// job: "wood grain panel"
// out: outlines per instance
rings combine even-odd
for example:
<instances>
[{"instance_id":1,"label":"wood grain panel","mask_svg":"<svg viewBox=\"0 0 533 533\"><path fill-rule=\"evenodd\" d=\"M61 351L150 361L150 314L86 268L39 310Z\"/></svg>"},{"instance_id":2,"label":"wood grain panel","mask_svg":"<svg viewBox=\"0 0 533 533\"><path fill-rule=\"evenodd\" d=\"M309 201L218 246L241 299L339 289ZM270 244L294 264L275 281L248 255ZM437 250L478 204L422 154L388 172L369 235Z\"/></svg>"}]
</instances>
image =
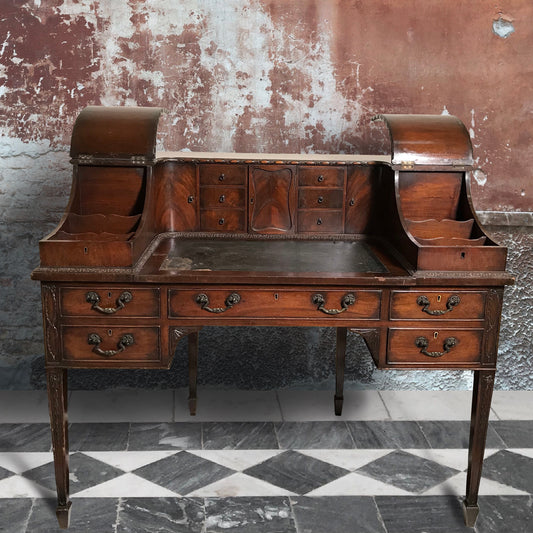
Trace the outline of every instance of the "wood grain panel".
<instances>
[{"instance_id":1,"label":"wood grain panel","mask_svg":"<svg viewBox=\"0 0 533 533\"><path fill-rule=\"evenodd\" d=\"M306 186L336 188L344 188L345 167L314 166L312 166L300 166L298 169L298 180L299 186L305 187Z\"/></svg>"},{"instance_id":2,"label":"wood grain panel","mask_svg":"<svg viewBox=\"0 0 533 533\"><path fill-rule=\"evenodd\" d=\"M299 190L299 195L298 207L301 209L342 209L343 205L344 195L343 189L327 189L306 187Z\"/></svg>"},{"instance_id":3,"label":"wood grain panel","mask_svg":"<svg viewBox=\"0 0 533 533\"><path fill-rule=\"evenodd\" d=\"M298 228L300 232L334 233L343 233L343 210L309 209L311 210L298 210Z\"/></svg>"},{"instance_id":4,"label":"wood grain panel","mask_svg":"<svg viewBox=\"0 0 533 533\"><path fill-rule=\"evenodd\" d=\"M244 185L246 181L247 167L246 165L225 164L214 164L202 163L199 167L199 171L200 185Z\"/></svg>"}]
</instances>

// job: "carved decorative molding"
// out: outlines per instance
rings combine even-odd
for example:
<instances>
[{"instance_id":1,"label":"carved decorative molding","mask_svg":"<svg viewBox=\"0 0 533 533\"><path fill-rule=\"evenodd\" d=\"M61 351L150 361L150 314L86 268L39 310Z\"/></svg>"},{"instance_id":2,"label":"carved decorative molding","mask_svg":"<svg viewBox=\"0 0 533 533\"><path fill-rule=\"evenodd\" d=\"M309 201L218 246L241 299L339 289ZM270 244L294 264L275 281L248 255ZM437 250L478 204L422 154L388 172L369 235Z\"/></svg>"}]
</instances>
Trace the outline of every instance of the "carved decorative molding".
<instances>
[{"instance_id":1,"label":"carved decorative molding","mask_svg":"<svg viewBox=\"0 0 533 533\"><path fill-rule=\"evenodd\" d=\"M42 293L43 311L45 327L44 330L45 352L47 360L55 361L58 359L59 349L59 332L57 324L58 322L58 306L57 287L54 285L42 284Z\"/></svg>"}]
</instances>

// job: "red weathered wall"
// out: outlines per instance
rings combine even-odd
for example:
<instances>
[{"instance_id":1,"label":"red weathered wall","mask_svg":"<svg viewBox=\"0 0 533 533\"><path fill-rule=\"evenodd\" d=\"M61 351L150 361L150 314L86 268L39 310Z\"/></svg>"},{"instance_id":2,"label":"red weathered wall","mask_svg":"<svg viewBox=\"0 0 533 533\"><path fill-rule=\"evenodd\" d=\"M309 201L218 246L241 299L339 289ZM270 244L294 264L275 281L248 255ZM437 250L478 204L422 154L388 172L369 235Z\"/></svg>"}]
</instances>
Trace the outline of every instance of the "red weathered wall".
<instances>
[{"instance_id":1,"label":"red weathered wall","mask_svg":"<svg viewBox=\"0 0 533 533\"><path fill-rule=\"evenodd\" d=\"M533 71L533 2L511 0L495 4L481 0L384 0L380 1L304 0L191 1L39 0L28 2L1 0L0 53L0 126L3 136L30 141L49 140L52 146L68 144L72 122L78 111L87 104L164 106L169 112L161 126L162 145L167 149L308 152L360 152L387 150L384 132L368 122L374 113L450 113L459 116L471 131L480 172L476 173L474 196L478 209L533 211L532 149Z\"/></svg>"}]
</instances>

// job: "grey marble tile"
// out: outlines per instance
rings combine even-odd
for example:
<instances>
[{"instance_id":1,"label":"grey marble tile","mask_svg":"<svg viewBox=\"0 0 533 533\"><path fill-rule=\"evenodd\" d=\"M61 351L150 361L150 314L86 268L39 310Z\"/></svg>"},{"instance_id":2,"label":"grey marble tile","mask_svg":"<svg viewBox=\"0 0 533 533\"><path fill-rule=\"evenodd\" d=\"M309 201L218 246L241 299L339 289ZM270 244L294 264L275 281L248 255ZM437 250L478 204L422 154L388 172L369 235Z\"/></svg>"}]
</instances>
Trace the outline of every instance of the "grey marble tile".
<instances>
[{"instance_id":1,"label":"grey marble tile","mask_svg":"<svg viewBox=\"0 0 533 533\"><path fill-rule=\"evenodd\" d=\"M290 491L297 494L304 494L349 473L347 470L314 458L289 450L245 470L244 473Z\"/></svg>"},{"instance_id":2,"label":"grey marble tile","mask_svg":"<svg viewBox=\"0 0 533 533\"><path fill-rule=\"evenodd\" d=\"M25 533L25 527L29 517L33 503L32 499L10 498L0 499L0 532L5 533Z\"/></svg>"},{"instance_id":3,"label":"grey marble tile","mask_svg":"<svg viewBox=\"0 0 533 533\"><path fill-rule=\"evenodd\" d=\"M376 496L376 503L386 529L387 533L473 533L472 529L465 526L463 519L462 502L454 496L426 496L414 497L404 496L398 497Z\"/></svg>"},{"instance_id":4,"label":"grey marble tile","mask_svg":"<svg viewBox=\"0 0 533 533\"><path fill-rule=\"evenodd\" d=\"M319 422L286 422L275 425L278 440L281 448L286 449L350 449L354 448L354 443L348 430L344 422L332 422L323 421Z\"/></svg>"},{"instance_id":5,"label":"grey marble tile","mask_svg":"<svg viewBox=\"0 0 533 533\"><path fill-rule=\"evenodd\" d=\"M302 497L291 497L292 508L298 532L303 533L324 533L330 531L338 533L386 533L373 497L354 497L350 496L313 498L300 496Z\"/></svg>"},{"instance_id":6,"label":"grey marble tile","mask_svg":"<svg viewBox=\"0 0 533 533\"><path fill-rule=\"evenodd\" d=\"M204 525L204 503L202 499L177 498L122 498L120 503L116 533L202 533Z\"/></svg>"},{"instance_id":7,"label":"grey marble tile","mask_svg":"<svg viewBox=\"0 0 533 533\"><path fill-rule=\"evenodd\" d=\"M90 533L94 532L103 533L115 533L115 526L117 511L118 500L114 498L80 498L73 500L71 515L70 526L68 530L69 533ZM65 531L59 528L55 513L56 507L56 501L47 499L36 499L34 504L27 529L24 533L57 533ZM23 533L23 529L18 533Z\"/></svg>"},{"instance_id":8,"label":"grey marble tile","mask_svg":"<svg viewBox=\"0 0 533 533\"><path fill-rule=\"evenodd\" d=\"M351 421L346 423L357 448L375 449L384 448L430 448L429 443L416 422L412 421Z\"/></svg>"},{"instance_id":9,"label":"grey marble tile","mask_svg":"<svg viewBox=\"0 0 533 533\"><path fill-rule=\"evenodd\" d=\"M208 422L203 424L203 449L278 449L279 447L274 428L273 422Z\"/></svg>"},{"instance_id":10,"label":"grey marble tile","mask_svg":"<svg viewBox=\"0 0 533 533\"><path fill-rule=\"evenodd\" d=\"M527 492L533 495L533 459L505 450L501 450L484 460L482 476Z\"/></svg>"},{"instance_id":11,"label":"grey marble tile","mask_svg":"<svg viewBox=\"0 0 533 533\"><path fill-rule=\"evenodd\" d=\"M485 496L479 498L480 513L476 525L476 533L500 533L508 531L514 533L530 533L533 529L533 497L529 496Z\"/></svg>"},{"instance_id":12,"label":"grey marble tile","mask_svg":"<svg viewBox=\"0 0 533 533\"><path fill-rule=\"evenodd\" d=\"M126 451L128 443L129 423L76 423L69 426L69 441L70 451Z\"/></svg>"},{"instance_id":13,"label":"grey marble tile","mask_svg":"<svg viewBox=\"0 0 533 533\"><path fill-rule=\"evenodd\" d=\"M0 452L46 452L51 450L51 433L49 424L45 423L33 423L29 424L0 424Z\"/></svg>"},{"instance_id":14,"label":"grey marble tile","mask_svg":"<svg viewBox=\"0 0 533 533\"><path fill-rule=\"evenodd\" d=\"M418 457L404 451L398 450L385 455L355 471L359 474L363 474L383 482L414 493L420 493L446 480L459 472L458 470L450 468L429 460Z\"/></svg>"},{"instance_id":15,"label":"grey marble tile","mask_svg":"<svg viewBox=\"0 0 533 533\"><path fill-rule=\"evenodd\" d=\"M190 492L224 478L234 473L235 471L218 464L189 453L183 451L170 456L142 467L134 471L135 474L164 487L181 495L185 495Z\"/></svg>"},{"instance_id":16,"label":"grey marble tile","mask_svg":"<svg viewBox=\"0 0 533 533\"><path fill-rule=\"evenodd\" d=\"M292 517L289 499L282 497L253 497L249 498L209 498L205 500L206 520L206 533L296 533L297 531Z\"/></svg>"},{"instance_id":17,"label":"grey marble tile","mask_svg":"<svg viewBox=\"0 0 533 533\"><path fill-rule=\"evenodd\" d=\"M14 475L14 473L1 467L0 468L0 480L10 477ZM0 530L1 532L1 528Z\"/></svg>"},{"instance_id":18,"label":"grey marble tile","mask_svg":"<svg viewBox=\"0 0 533 533\"><path fill-rule=\"evenodd\" d=\"M470 421L420 421L418 424L429 443L432 448L468 448L469 443ZM504 448L505 444L493 427L489 425L486 444L486 448Z\"/></svg>"},{"instance_id":19,"label":"grey marble tile","mask_svg":"<svg viewBox=\"0 0 533 533\"><path fill-rule=\"evenodd\" d=\"M202 432L201 423L194 423L179 422L175 423L131 423L128 446L128 451L187 449L201 449L202 445Z\"/></svg>"},{"instance_id":20,"label":"grey marble tile","mask_svg":"<svg viewBox=\"0 0 533 533\"><path fill-rule=\"evenodd\" d=\"M124 471L90 457L80 452L77 452L70 455L69 461L70 465L69 475L70 483L70 490L71 494L81 491L122 475ZM22 474L25 477L34 481L43 486L55 491L56 487L54 469L53 463L48 463L27 471Z\"/></svg>"},{"instance_id":21,"label":"grey marble tile","mask_svg":"<svg viewBox=\"0 0 533 533\"><path fill-rule=\"evenodd\" d=\"M506 420L502 421L495 421L491 423L492 427L503 440L506 446L510 448L529 448L533 446L533 420Z\"/></svg>"}]
</instances>

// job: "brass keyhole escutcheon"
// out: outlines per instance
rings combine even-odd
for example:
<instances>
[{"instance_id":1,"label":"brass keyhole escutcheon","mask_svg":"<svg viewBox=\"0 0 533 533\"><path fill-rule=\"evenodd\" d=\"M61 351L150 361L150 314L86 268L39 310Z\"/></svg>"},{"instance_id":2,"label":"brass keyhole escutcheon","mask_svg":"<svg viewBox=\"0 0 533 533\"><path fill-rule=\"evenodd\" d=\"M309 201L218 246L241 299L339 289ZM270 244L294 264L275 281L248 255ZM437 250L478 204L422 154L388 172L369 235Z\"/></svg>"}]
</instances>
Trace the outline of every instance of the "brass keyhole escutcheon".
<instances>
[{"instance_id":1,"label":"brass keyhole escutcheon","mask_svg":"<svg viewBox=\"0 0 533 533\"><path fill-rule=\"evenodd\" d=\"M435 339L437 339L438 335L438 332L434 332L433 337Z\"/></svg>"},{"instance_id":2,"label":"brass keyhole escutcheon","mask_svg":"<svg viewBox=\"0 0 533 533\"><path fill-rule=\"evenodd\" d=\"M442 297L439 293L439 295L437 295L437 302L441 302Z\"/></svg>"}]
</instances>

